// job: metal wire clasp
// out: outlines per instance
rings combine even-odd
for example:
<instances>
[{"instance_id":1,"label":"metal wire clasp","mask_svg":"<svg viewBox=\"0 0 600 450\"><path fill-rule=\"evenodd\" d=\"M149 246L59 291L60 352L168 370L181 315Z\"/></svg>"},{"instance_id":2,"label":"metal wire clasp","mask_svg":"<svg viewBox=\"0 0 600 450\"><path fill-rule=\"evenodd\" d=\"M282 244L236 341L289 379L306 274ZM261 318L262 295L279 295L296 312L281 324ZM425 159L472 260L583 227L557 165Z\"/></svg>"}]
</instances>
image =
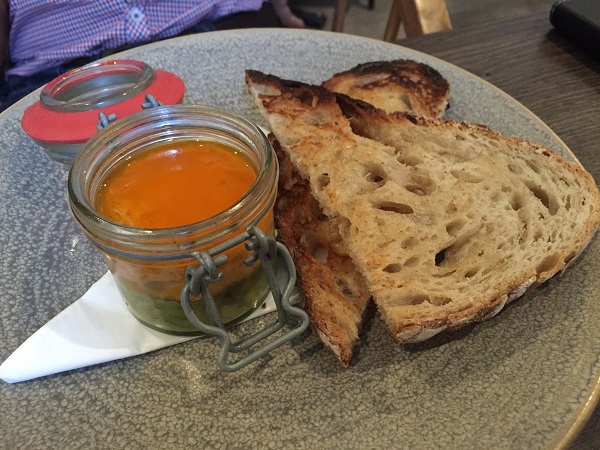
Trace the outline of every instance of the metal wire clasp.
<instances>
[{"instance_id":1,"label":"metal wire clasp","mask_svg":"<svg viewBox=\"0 0 600 450\"><path fill-rule=\"evenodd\" d=\"M96 125L96 127L99 131L107 127L111 123L117 119L117 115L113 113L108 115L101 111L98 115L99 119ZM141 109L150 109L156 107L163 106L163 103L159 101L151 94L146 94L144 98L145 101L141 104Z\"/></svg>"},{"instance_id":2,"label":"metal wire clasp","mask_svg":"<svg viewBox=\"0 0 600 450\"><path fill-rule=\"evenodd\" d=\"M199 266L190 265L185 269L186 283L181 292L180 300L184 311L189 321L202 333L219 338L222 344L217 361L222 370L229 372L237 370L249 364L302 333L308 327L309 321L307 314L303 310L290 305L289 300L296 281L296 271L290 254L286 247L272 237L268 237L257 227L251 227L245 232L207 251L193 253L192 256L198 261ZM227 263L227 258L223 252L245 242L246 249L253 252L244 262L248 266L259 260L268 283L277 309L277 321L237 343L233 343L219 316L215 302L208 285L223 278L223 274L217 269ZM296 322L295 327L232 363L228 362L229 353L239 353L248 349L276 332L289 323ZM191 307L190 295L194 296L202 294L206 309L214 325L207 324L198 319ZM279 284L271 260L277 255L284 262L288 277L282 291Z\"/></svg>"}]
</instances>

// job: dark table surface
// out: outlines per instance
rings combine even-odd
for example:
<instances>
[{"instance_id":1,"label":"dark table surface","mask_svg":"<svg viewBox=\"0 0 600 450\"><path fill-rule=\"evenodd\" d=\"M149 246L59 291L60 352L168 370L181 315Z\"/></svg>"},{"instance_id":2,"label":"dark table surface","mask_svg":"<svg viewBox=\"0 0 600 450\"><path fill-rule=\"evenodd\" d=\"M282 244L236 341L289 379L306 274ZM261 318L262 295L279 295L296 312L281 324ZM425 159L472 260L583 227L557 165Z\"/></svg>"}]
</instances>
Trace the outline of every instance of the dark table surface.
<instances>
[{"instance_id":1,"label":"dark table surface","mask_svg":"<svg viewBox=\"0 0 600 450\"><path fill-rule=\"evenodd\" d=\"M538 13L533 15L479 25L397 41L402 45L440 58L458 66L490 82L523 104L553 129L574 153L596 180L600 180L600 159L597 155L600 149L600 62L559 35L550 24L547 13ZM595 407L586 423L582 420L583 428L577 432L569 449L600 449L600 407Z\"/></svg>"}]
</instances>

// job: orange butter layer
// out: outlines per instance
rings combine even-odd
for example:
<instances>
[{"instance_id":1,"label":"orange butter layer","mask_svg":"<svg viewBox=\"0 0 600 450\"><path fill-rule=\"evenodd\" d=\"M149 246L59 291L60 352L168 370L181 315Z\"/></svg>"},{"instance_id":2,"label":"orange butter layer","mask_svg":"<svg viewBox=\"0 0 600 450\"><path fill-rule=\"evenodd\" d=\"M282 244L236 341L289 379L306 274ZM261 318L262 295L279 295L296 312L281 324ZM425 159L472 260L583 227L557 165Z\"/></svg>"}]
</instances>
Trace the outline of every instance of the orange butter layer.
<instances>
[{"instance_id":1,"label":"orange butter layer","mask_svg":"<svg viewBox=\"0 0 600 450\"><path fill-rule=\"evenodd\" d=\"M245 155L231 147L214 141L176 140L169 143L161 143L142 151L130 159L122 161L108 172L96 193L95 208L102 215L115 222L133 227L155 229L176 227L196 223L219 214L235 204L247 193L256 179L258 173ZM179 301L179 294L185 282L184 275L185 266L194 262L188 259L161 262L107 257L108 266L121 284L151 297ZM246 267L242 261L249 255L243 244L227 251L228 263L219 270L225 273L225 280L211 284L211 290L216 294L230 285L250 275L257 267ZM258 225L267 233L272 233L273 225L272 211Z\"/></svg>"},{"instance_id":2,"label":"orange butter layer","mask_svg":"<svg viewBox=\"0 0 600 450\"><path fill-rule=\"evenodd\" d=\"M108 173L96 193L95 206L100 214L115 222L133 227L154 229L184 226L213 217L237 203L250 188L256 179L257 173L244 154L226 145L214 141L176 140L150 147L139 154L121 162Z\"/></svg>"}]
</instances>

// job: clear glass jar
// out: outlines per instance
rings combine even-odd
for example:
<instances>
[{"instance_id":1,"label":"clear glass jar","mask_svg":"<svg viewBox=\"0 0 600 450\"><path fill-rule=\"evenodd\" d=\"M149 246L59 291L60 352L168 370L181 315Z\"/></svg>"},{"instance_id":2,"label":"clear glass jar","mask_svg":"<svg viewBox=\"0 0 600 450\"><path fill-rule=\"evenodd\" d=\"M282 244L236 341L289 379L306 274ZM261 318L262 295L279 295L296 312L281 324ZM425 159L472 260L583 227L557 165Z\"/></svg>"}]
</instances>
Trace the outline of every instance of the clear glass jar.
<instances>
[{"instance_id":1,"label":"clear glass jar","mask_svg":"<svg viewBox=\"0 0 600 450\"><path fill-rule=\"evenodd\" d=\"M89 140L74 162L69 174L68 189L69 202L72 213L91 241L103 254L129 309L138 320L151 328L171 334L194 335L200 334L187 319L180 303L180 293L186 282L185 267L198 264L191 253L207 250L242 233L251 226L258 226L267 236L274 236L273 207L276 195L277 163L268 140L258 127L237 114L213 107L192 105L174 105L154 108L130 115L116 121ZM255 168L257 177L250 189L230 208L206 220L174 228L152 229L135 228L114 222L98 213L95 203L95 197L102 182L118 164L158 144L179 139L219 142L243 153ZM229 261L219 269L224 275L222 280L209 284L223 324L234 324L246 317L262 303L269 292L269 287L259 264L245 265L244 260L251 254L242 243L224 253ZM192 308L198 318L206 323L210 323L201 295L192 298ZM206 186L207 196L215 192L215 187ZM194 197L186 201L193 207Z\"/></svg>"},{"instance_id":2,"label":"clear glass jar","mask_svg":"<svg viewBox=\"0 0 600 450\"><path fill-rule=\"evenodd\" d=\"M49 110L61 112L82 112L107 107L131 98L148 88L155 79L155 72L150 66L141 61L129 60L112 60L108 61L96 62L72 70L52 80L43 87L40 94L40 100L43 106Z\"/></svg>"}]
</instances>

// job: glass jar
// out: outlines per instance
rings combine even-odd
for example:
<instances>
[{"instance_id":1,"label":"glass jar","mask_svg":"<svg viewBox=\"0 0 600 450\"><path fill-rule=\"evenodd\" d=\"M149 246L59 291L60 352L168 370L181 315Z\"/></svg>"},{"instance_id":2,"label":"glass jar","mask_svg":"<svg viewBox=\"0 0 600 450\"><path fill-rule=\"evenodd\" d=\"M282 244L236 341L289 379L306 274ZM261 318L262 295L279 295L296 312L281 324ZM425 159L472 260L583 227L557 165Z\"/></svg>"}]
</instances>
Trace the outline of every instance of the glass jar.
<instances>
[{"instance_id":1,"label":"glass jar","mask_svg":"<svg viewBox=\"0 0 600 450\"><path fill-rule=\"evenodd\" d=\"M130 60L109 60L95 62L72 70L55 78L42 88L39 100L31 105L25 110L21 122L22 128L32 139L46 150L48 155L54 160L70 166L87 141L97 133L99 113L104 113L108 116L121 118L144 109L150 98L165 105L181 104L185 91L185 85L182 79L173 73L158 69L154 69L142 61Z\"/></svg>"},{"instance_id":2,"label":"glass jar","mask_svg":"<svg viewBox=\"0 0 600 450\"><path fill-rule=\"evenodd\" d=\"M153 108L119 119L90 139L75 160L69 174L68 189L69 202L72 213L91 241L102 253L124 299L131 313L141 322L154 329L171 334L190 335L201 334L186 317L180 301L180 293L186 282L185 270L188 265L198 265L196 255L240 235L250 227L257 226L268 236L274 236L273 207L276 195L277 163L268 140L258 127L237 114L213 107L193 105L177 105ZM162 143L191 139L201 142L217 142L244 154L256 171L256 179L250 188L233 206L214 216L196 223L172 228L148 229L131 227L112 221L98 212L96 198L101 185L120 164ZM244 261L251 255L243 243L226 250L227 263L219 268L224 278L209 285L222 323L231 325L245 318L261 304L269 292L268 283L259 264L246 265ZM192 310L202 322L211 323L202 296L191 297ZM214 195L219 188L207 185L204 189L207 195ZM194 208L194 198L187 198L185 203ZM197 177L202 181L202 172Z\"/></svg>"},{"instance_id":3,"label":"glass jar","mask_svg":"<svg viewBox=\"0 0 600 450\"><path fill-rule=\"evenodd\" d=\"M40 100L43 106L52 111L67 112L83 112L111 106L131 98L147 89L155 79L155 70L144 62L133 60L115 60L96 62L72 70L46 84L42 89L40 95Z\"/></svg>"}]
</instances>

